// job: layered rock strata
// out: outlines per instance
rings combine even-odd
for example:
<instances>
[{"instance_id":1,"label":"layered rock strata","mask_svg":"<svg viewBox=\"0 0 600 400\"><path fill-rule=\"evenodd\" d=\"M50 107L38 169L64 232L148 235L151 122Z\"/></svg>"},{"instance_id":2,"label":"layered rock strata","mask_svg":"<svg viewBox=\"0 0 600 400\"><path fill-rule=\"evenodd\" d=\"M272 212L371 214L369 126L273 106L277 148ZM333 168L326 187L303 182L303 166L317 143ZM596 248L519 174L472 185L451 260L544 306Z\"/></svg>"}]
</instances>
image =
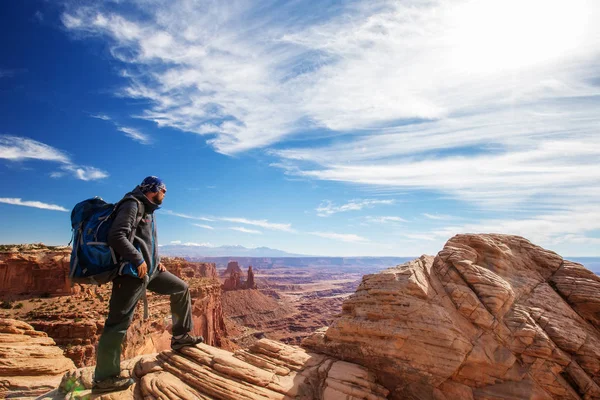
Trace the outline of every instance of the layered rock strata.
<instances>
[{"instance_id":1,"label":"layered rock strata","mask_svg":"<svg viewBox=\"0 0 600 400\"><path fill-rule=\"evenodd\" d=\"M358 399L385 400L389 391L376 382L375 376L363 367L326 356L308 352L301 348L263 339L247 350L242 350L232 353L203 344L183 349L180 353L168 351L153 355L143 356L122 364L123 375L133 377L137 384L126 391L95 397L100 400L119 399L142 399L147 400L160 399L195 400L199 399L244 400L267 399L276 400L291 399L314 400ZM91 383L91 367L65 374L59 391L55 393L55 399L67 392L66 399L76 399L88 394Z\"/></svg>"},{"instance_id":2,"label":"layered rock strata","mask_svg":"<svg viewBox=\"0 0 600 400\"><path fill-rule=\"evenodd\" d=\"M68 280L70 256L71 249L67 247L55 247L49 248L43 245L38 245L22 245L9 247L5 246L0 251L0 298L5 299L31 297L43 297L68 295L73 292Z\"/></svg>"},{"instance_id":3,"label":"layered rock strata","mask_svg":"<svg viewBox=\"0 0 600 400\"><path fill-rule=\"evenodd\" d=\"M0 309L0 317L18 318L32 325L36 330L46 332L75 364L80 367L94 364L96 359L96 348L107 313L111 290L111 283L99 287L88 285L69 285L68 276L70 248L53 249L42 245L24 245L0 250L0 272L4 266L5 276L14 277L9 279L7 285L14 281L8 294L1 292L3 298L11 298L11 293L20 295L20 300L12 302L12 309ZM192 307L195 334L203 335L208 344L229 348L221 303L221 286L214 263L191 263L181 258L163 258L162 262L168 270L181 277L189 284L193 302ZM148 291L150 318L143 321L140 301L124 342L122 356L128 357L165 350L170 347L171 314L168 296L156 295ZM43 275L43 287L29 280L32 275L36 279Z\"/></svg>"},{"instance_id":4,"label":"layered rock strata","mask_svg":"<svg viewBox=\"0 0 600 400\"><path fill-rule=\"evenodd\" d=\"M64 356L62 350L57 347L52 339L42 332L35 331L32 326L20 321L9 319L0 319L0 398L31 398L42 394L54 388L59 384L64 373L75 368L73 362Z\"/></svg>"},{"instance_id":5,"label":"layered rock strata","mask_svg":"<svg viewBox=\"0 0 600 400\"><path fill-rule=\"evenodd\" d=\"M564 260L555 253L541 248L520 237L500 235L459 235L452 238L435 258L427 256L377 274L365 276L356 293L344 303L342 315L329 326L303 342L309 349L363 365L372 371L391 392L391 399L600 399L600 334L598 321L600 308L600 278L580 265Z\"/></svg>"}]
</instances>

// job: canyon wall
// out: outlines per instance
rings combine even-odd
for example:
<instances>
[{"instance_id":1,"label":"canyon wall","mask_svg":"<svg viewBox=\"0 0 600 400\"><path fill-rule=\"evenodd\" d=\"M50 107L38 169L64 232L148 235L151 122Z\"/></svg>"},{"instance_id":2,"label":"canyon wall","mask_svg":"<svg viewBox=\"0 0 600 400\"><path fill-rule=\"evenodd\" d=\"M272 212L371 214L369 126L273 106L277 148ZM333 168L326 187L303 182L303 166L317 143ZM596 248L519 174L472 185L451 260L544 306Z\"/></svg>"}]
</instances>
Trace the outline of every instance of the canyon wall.
<instances>
[{"instance_id":1,"label":"canyon wall","mask_svg":"<svg viewBox=\"0 0 600 400\"><path fill-rule=\"evenodd\" d=\"M49 248L39 243L39 245L22 245L10 247L4 246L0 253L0 299L6 299L27 297L54 296L68 295L72 293L72 289L68 279L71 248L67 247Z\"/></svg>"},{"instance_id":2,"label":"canyon wall","mask_svg":"<svg viewBox=\"0 0 600 400\"><path fill-rule=\"evenodd\" d=\"M96 357L95 350L107 315L112 283L101 286L77 285L71 286L68 279L70 248L53 249L40 244L16 246L4 249L0 254L0 276L2 280L2 299L19 299L8 303L15 308L8 311L0 310L1 316L18 318L28 323L37 330L47 333L77 366L94 365ZM193 301L192 308L195 334L204 335L207 344L228 347L221 303L221 286L214 263L191 263L181 258L163 258L162 262L168 270L188 282ZM169 296L156 295L148 291L150 318L144 322L142 312L142 302L139 303L124 342L123 357L132 357L139 354L152 353L170 348L171 324ZM24 306L23 311L17 309L17 305Z\"/></svg>"}]
</instances>

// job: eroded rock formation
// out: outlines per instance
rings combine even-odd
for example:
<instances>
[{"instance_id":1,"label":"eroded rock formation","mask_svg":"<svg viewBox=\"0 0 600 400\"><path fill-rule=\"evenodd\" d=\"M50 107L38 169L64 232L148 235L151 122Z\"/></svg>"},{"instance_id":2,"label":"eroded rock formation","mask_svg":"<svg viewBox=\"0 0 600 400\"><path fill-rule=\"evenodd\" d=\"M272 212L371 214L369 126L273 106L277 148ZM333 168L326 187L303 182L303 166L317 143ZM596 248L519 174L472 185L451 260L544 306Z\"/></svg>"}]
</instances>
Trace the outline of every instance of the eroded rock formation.
<instances>
[{"instance_id":1,"label":"eroded rock formation","mask_svg":"<svg viewBox=\"0 0 600 400\"><path fill-rule=\"evenodd\" d=\"M600 399L600 333L597 319L600 303L600 278L579 265L565 260L553 252L545 250L520 237L499 235L459 235L452 238L435 258L424 256L419 259L377 274L365 276L356 293L344 303L342 315L327 329L316 334L303 343L310 349L363 365L376 374L382 383L391 391L391 399Z\"/></svg>"},{"instance_id":2,"label":"eroded rock formation","mask_svg":"<svg viewBox=\"0 0 600 400\"><path fill-rule=\"evenodd\" d=\"M229 276L225 278L224 282L222 287L224 291L242 290L240 289L242 289L241 277L239 272L232 272Z\"/></svg>"},{"instance_id":3,"label":"eroded rock formation","mask_svg":"<svg viewBox=\"0 0 600 400\"><path fill-rule=\"evenodd\" d=\"M218 275L215 263L195 262L190 262L180 257L161 257L161 261L167 268L171 272L183 279L196 277L200 278L201 277L214 279L218 279Z\"/></svg>"},{"instance_id":4,"label":"eroded rock formation","mask_svg":"<svg viewBox=\"0 0 600 400\"><path fill-rule=\"evenodd\" d=\"M88 285L75 285L71 293L70 283L67 285L69 292L59 296L51 289L57 282L46 280L45 293L52 293L52 297L48 298L44 295L35 295L31 285L26 282L23 286L28 292L29 299L12 302L13 309L0 311L0 317L18 318L32 325L36 330L46 332L77 366L94 365L96 358L96 348L107 313L111 290L111 283L99 287ZM163 258L162 262L168 270L182 277L189 284L193 302L194 333L204 336L207 344L231 348L226 339L226 328L224 323L221 300L221 286L214 263L191 263L179 258ZM170 333L171 325L169 297L147 292L150 308L150 318L144 322L142 315L142 306L140 301L124 342L122 357L133 357L139 354L152 353L170 348ZM22 265L40 267L45 275L58 277L68 283L69 251L63 249L59 253L60 257L67 257L63 264L49 261L58 257L55 250L42 245L27 245L8 249L0 255L6 260L26 260L21 263L7 262L9 276L16 276Z\"/></svg>"},{"instance_id":5,"label":"eroded rock formation","mask_svg":"<svg viewBox=\"0 0 600 400\"><path fill-rule=\"evenodd\" d=\"M248 289L256 289L256 284L254 278L254 274L252 266L249 266L248 269L247 275L247 279L245 284L245 288Z\"/></svg>"},{"instance_id":6,"label":"eroded rock formation","mask_svg":"<svg viewBox=\"0 0 600 400\"><path fill-rule=\"evenodd\" d=\"M0 250L0 298L5 299L31 297L68 295L72 293L72 289L68 279L71 248L67 247L47 247L42 244L34 245L4 246Z\"/></svg>"},{"instance_id":7,"label":"eroded rock formation","mask_svg":"<svg viewBox=\"0 0 600 400\"><path fill-rule=\"evenodd\" d=\"M154 355L143 356L122 364L123 375L133 376L137 384L126 391L96 397L103 400L116 399L171 399L175 400L220 399L229 400L282 399L358 399L385 400L389 390L376 383L375 376L363 367L319 354L311 353L301 348L263 339L249 349L232 353L202 344L184 349L179 353L167 351ZM76 395L67 394L67 399L74 399L90 392L92 368L86 368L65 375L61 384L61 390L65 392L74 387L79 389Z\"/></svg>"},{"instance_id":8,"label":"eroded rock formation","mask_svg":"<svg viewBox=\"0 0 600 400\"><path fill-rule=\"evenodd\" d=\"M64 373L75 368L73 362L64 356L62 350L57 347L52 339L43 332L35 331L32 326L20 321L9 319L0 319L0 398L32 398L52 390L59 384Z\"/></svg>"}]
</instances>

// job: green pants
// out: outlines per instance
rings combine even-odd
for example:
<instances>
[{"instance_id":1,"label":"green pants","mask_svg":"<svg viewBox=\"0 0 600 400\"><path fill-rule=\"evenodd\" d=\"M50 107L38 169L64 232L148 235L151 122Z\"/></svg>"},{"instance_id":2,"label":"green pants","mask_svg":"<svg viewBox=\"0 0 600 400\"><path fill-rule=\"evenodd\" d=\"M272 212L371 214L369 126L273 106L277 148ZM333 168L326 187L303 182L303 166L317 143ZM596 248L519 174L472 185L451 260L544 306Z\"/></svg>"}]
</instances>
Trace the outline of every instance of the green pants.
<instances>
[{"instance_id":1,"label":"green pants","mask_svg":"<svg viewBox=\"0 0 600 400\"><path fill-rule=\"evenodd\" d=\"M120 358L122 341L132 320L135 308L144 292L144 283L141 279L127 275L117 277L113 281L113 287L109 307L109 313L97 349L97 360L95 372L95 380L99 381L120 374ZM191 312L191 298L187 283L169 272L156 272L148 284L147 289L158 294L170 295L170 302L173 326L172 330L173 335L181 335L191 331L193 327Z\"/></svg>"}]
</instances>

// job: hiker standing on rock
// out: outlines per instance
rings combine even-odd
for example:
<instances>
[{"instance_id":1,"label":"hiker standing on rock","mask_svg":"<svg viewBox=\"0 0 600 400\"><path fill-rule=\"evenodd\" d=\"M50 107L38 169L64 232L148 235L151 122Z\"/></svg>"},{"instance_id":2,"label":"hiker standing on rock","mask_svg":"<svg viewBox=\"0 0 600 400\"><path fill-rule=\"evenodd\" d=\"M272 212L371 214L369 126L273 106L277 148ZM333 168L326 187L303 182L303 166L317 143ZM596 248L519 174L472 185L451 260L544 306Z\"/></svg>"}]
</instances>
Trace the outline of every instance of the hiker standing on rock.
<instances>
[{"instance_id":1,"label":"hiker standing on rock","mask_svg":"<svg viewBox=\"0 0 600 400\"><path fill-rule=\"evenodd\" d=\"M140 298L145 298L145 288L159 294L170 295L172 319L172 331L171 348L176 350L203 342L203 338L190 335L192 329L191 298L187 283L169 272L160 262L158 255L158 248L154 212L162 203L166 194L166 186L159 177L149 176L131 192L125 195L124 200L118 209L108 235L108 243L124 263L120 275L114 278L108 316L97 348L97 359L93 387L93 392L100 393L125 389L134 383L133 379L120 377L120 362L121 344L133 317L134 310ZM131 236L131 232L135 227L135 234Z\"/></svg>"}]
</instances>

